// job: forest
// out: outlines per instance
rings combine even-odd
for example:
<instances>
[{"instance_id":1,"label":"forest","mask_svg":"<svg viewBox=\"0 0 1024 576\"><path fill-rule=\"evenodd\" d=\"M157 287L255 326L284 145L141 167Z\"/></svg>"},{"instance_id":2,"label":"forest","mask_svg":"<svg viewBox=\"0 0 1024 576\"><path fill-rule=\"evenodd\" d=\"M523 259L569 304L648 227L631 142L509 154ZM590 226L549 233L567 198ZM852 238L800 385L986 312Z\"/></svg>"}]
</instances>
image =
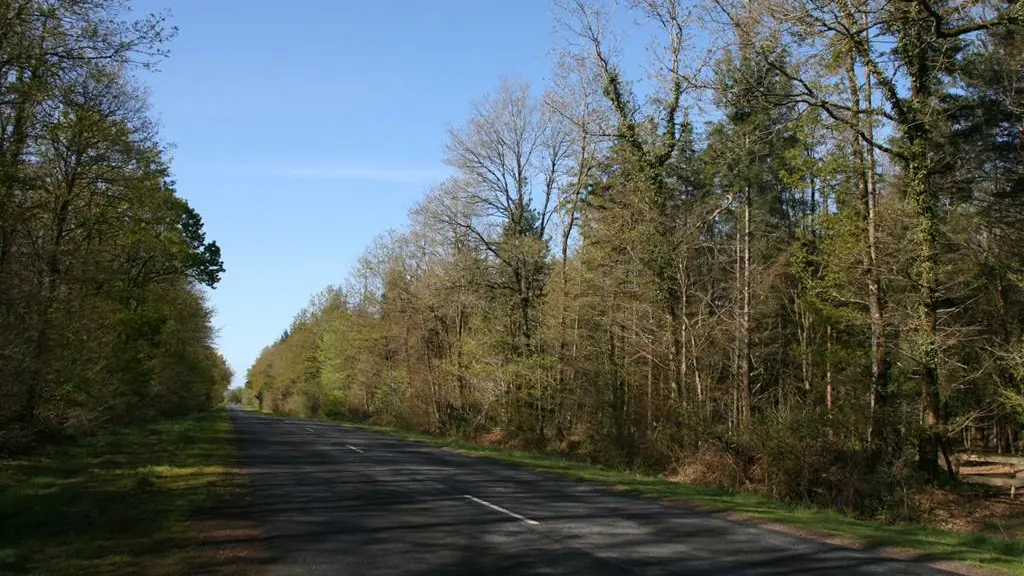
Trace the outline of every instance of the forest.
<instances>
[{"instance_id":1,"label":"forest","mask_svg":"<svg viewBox=\"0 0 1024 576\"><path fill-rule=\"evenodd\" d=\"M206 238L201 217L176 191L169 164L169 145L160 139L138 72L155 67L168 54L166 46L177 32L162 13L126 20L131 14L122 0L0 0L0 454L26 451L46 442L89 435L119 425L192 413L219 404L232 375L214 345L214 331L204 290L215 286L224 270L218 245Z\"/></svg>"},{"instance_id":2,"label":"forest","mask_svg":"<svg viewBox=\"0 0 1024 576\"><path fill-rule=\"evenodd\" d=\"M955 480L952 454L963 448L1019 455L1024 434L1024 4L997 0L634 0L623 2L560 0L554 4L560 49L545 87L507 79L474 104L443 145L451 177L426 191L403 228L377 237L345 280L318 293L248 370L243 399L264 410L295 415L372 422L555 453L608 466L670 474L688 481L755 490L785 500L811 502L864 514L907 514L909 492ZM3 282L33 292L31 353L48 355L51 379L66 365L37 335L54 333L43 312L81 280L42 267L14 280L5 264ZM187 295L159 284L139 289L157 304ZM627 59L624 36L650 37L650 49ZM52 239L59 215L41 211L32 224ZM36 245L3 243L6 262ZM97 304L74 295L76 318ZM64 197L63 179L43 197L51 203ZM84 251L84 231L63 251Z\"/></svg>"}]
</instances>

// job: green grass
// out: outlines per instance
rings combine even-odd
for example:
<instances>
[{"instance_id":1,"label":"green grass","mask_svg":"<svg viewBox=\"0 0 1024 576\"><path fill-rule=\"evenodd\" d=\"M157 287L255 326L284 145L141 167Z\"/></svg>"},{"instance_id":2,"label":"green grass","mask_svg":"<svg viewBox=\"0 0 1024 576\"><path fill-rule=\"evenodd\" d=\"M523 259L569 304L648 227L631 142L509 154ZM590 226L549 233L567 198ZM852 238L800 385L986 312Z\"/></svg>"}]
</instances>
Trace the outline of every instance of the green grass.
<instances>
[{"instance_id":1,"label":"green grass","mask_svg":"<svg viewBox=\"0 0 1024 576\"><path fill-rule=\"evenodd\" d=\"M595 482L626 492L694 505L715 511L736 513L750 519L787 527L809 536L837 539L846 544L870 549L909 552L916 559L929 562L952 562L968 564L1007 574L1024 575L1024 541L994 537L984 534L951 532L913 524L885 524L861 520L820 508L791 506L750 493L737 493L719 488L673 482L663 478L618 471L531 452L473 444L464 441L427 435L394 428L361 424L350 424L437 446L450 448L469 455L483 457L576 480Z\"/></svg>"},{"instance_id":2,"label":"green grass","mask_svg":"<svg viewBox=\"0 0 1024 576\"><path fill-rule=\"evenodd\" d=\"M214 411L194 416L109 432L79 443L50 449L46 454L19 460L0 460L0 573L82 574L189 573L203 560L203 553L197 552L205 537L204 523L197 521L198 512L227 498L233 491L233 476L228 464L234 460L230 426L225 411Z\"/></svg>"}]
</instances>

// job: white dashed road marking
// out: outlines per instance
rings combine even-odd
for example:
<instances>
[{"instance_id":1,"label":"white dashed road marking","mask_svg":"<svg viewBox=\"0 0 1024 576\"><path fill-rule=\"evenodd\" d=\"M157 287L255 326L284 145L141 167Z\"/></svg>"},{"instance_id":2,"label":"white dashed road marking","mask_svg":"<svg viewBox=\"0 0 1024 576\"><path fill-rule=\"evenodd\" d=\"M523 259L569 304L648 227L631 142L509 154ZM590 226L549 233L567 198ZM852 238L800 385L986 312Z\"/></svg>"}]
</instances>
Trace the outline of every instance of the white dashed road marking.
<instances>
[{"instance_id":1,"label":"white dashed road marking","mask_svg":"<svg viewBox=\"0 0 1024 576\"><path fill-rule=\"evenodd\" d=\"M463 497L493 510L510 516L530 525L539 525L539 522L528 518L493 504L470 495L463 495Z\"/></svg>"}]
</instances>

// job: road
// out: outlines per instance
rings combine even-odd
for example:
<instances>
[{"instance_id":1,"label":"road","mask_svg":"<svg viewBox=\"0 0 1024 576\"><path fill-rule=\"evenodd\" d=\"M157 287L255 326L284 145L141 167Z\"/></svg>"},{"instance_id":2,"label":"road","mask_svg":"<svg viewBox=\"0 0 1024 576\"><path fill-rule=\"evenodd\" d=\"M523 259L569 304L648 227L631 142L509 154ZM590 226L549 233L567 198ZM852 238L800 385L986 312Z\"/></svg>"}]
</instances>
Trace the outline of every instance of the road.
<instances>
[{"instance_id":1,"label":"road","mask_svg":"<svg viewBox=\"0 0 1024 576\"><path fill-rule=\"evenodd\" d=\"M274 575L357 575L362 576L567 574L592 576L639 575L947 574L931 568L819 543L706 514L600 488L357 429L325 423L277 418L234 409L231 417L249 483L247 513L260 527L261 539L270 556L265 572Z\"/></svg>"}]
</instances>

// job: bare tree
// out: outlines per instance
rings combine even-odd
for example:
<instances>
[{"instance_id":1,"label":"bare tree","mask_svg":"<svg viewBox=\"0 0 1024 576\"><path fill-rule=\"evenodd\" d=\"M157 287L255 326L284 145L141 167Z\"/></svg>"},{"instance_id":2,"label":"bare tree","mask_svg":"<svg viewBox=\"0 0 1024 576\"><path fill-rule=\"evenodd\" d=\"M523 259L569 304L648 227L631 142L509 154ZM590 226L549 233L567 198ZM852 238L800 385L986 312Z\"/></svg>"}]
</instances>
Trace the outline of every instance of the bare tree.
<instances>
[{"instance_id":1,"label":"bare tree","mask_svg":"<svg viewBox=\"0 0 1024 576\"><path fill-rule=\"evenodd\" d=\"M546 273L548 248L548 229L565 176L565 168L570 152L569 133L555 115L543 106L541 99L532 95L528 84L505 81L494 95L477 104L466 127L450 132L446 150L448 163L458 170L458 175L446 184L473 215L467 219L449 211L449 223L464 230L498 262L505 275L498 283L512 294L518 318L513 325L519 354L530 348L535 323L534 312L538 299L542 296Z\"/></svg>"}]
</instances>

